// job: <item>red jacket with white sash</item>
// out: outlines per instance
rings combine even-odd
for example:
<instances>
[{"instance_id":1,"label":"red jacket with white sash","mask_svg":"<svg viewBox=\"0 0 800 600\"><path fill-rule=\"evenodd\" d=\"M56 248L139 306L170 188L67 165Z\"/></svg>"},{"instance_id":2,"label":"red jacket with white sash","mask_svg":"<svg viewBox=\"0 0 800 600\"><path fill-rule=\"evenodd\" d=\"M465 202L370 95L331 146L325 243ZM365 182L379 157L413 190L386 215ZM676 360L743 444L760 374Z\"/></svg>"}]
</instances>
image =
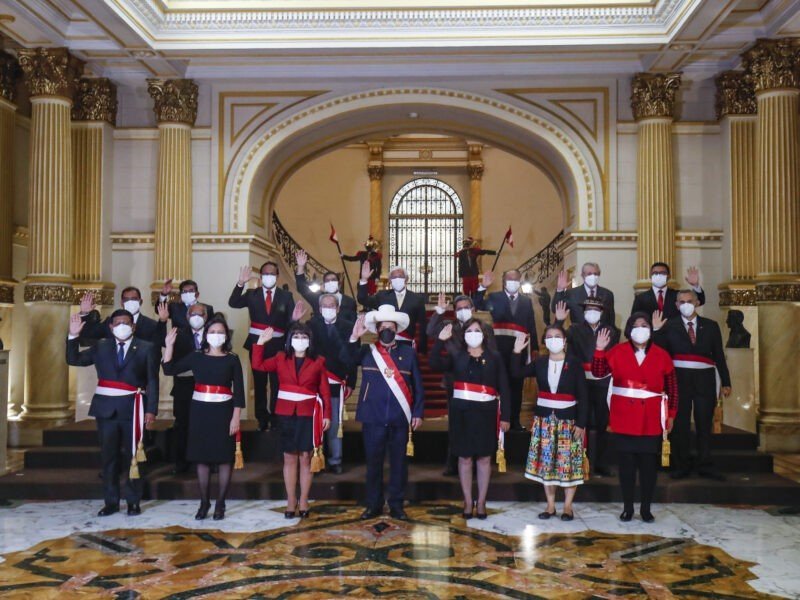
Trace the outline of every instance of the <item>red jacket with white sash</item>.
<instances>
[{"instance_id":1,"label":"red jacket with white sash","mask_svg":"<svg viewBox=\"0 0 800 600\"><path fill-rule=\"evenodd\" d=\"M325 359L321 357L314 358L306 357L298 373L296 369L294 356L287 356L285 352L280 352L275 356L264 358L264 345L254 344L252 351L252 369L268 372L277 372L279 384L279 391L275 409L276 415L290 416L295 414L306 417L312 417L317 396L321 397L323 404L323 418L331 419L331 397L325 364Z\"/></svg>"}]
</instances>

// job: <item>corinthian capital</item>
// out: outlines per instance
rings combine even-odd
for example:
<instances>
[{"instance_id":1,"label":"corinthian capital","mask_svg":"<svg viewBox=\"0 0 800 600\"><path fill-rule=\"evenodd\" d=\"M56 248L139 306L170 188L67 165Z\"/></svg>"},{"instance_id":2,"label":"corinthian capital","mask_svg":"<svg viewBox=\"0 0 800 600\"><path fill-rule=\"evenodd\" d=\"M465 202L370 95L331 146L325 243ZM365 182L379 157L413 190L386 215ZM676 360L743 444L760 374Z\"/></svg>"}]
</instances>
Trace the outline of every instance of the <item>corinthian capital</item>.
<instances>
[{"instance_id":1,"label":"corinthian capital","mask_svg":"<svg viewBox=\"0 0 800 600\"><path fill-rule=\"evenodd\" d=\"M197 116L198 96L198 88L194 81L187 79L148 79L148 92L154 100L154 112L159 123L183 123L194 125Z\"/></svg>"},{"instance_id":2,"label":"corinthian capital","mask_svg":"<svg viewBox=\"0 0 800 600\"><path fill-rule=\"evenodd\" d=\"M657 117L666 117L673 118L675 109L675 97L681 83L681 73L639 73L634 76L632 84L631 104L635 120Z\"/></svg>"},{"instance_id":3,"label":"corinthian capital","mask_svg":"<svg viewBox=\"0 0 800 600\"><path fill-rule=\"evenodd\" d=\"M10 102L14 102L16 93L16 86L20 73L19 65L16 59L8 53L0 51L0 97Z\"/></svg>"},{"instance_id":4,"label":"corinthian capital","mask_svg":"<svg viewBox=\"0 0 800 600\"><path fill-rule=\"evenodd\" d=\"M757 113L757 107L753 86L745 72L741 71L725 71L716 77L716 110L717 118L720 119L726 115L752 115Z\"/></svg>"},{"instance_id":5,"label":"corinthian capital","mask_svg":"<svg viewBox=\"0 0 800 600\"><path fill-rule=\"evenodd\" d=\"M74 94L76 84L82 73L84 62L73 56L69 53L67 48L32 48L18 50L18 60L23 72L25 81L32 97L41 96L59 96L72 99Z\"/></svg>"},{"instance_id":6,"label":"corinthian capital","mask_svg":"<svg viewBox=\"0 0 800 600\"><path fill-rule=\"evenodd\" d=\"M380 181L384 174L384 166L380 164L375 165L368 165L368 171L369 177L371 181Z\"/></svg>"},{"instance_id":7,"label":"corinthian capital","mask_svg":"<svg viewBox=\"0 0 800 600\"><path fill-rule=\"evenodd\" d=\"M115 126L117 109L117 92L116 87L108 78L82 78L78 83L72 113L72 121L106 121Z\"/></svg>"},{"instance_id":8,"label":"corinthian capital","mask_svg":"<svg viewBox=\"0 0 800 600\"><path fill-rule=\"evenodd\" d=\"M481 163L472 163L467 165L467 169L469 176L471 180L481 180L484 172L484 165Z\"/></svg>"},{"instance_id":9,"label":"corinthian capital","mask_svg":"<svg viewBox=\"0 0 800 600\"><path fill-rule=\"evenodd\" d=\"M756 44L743 54L743 63L748 79L756 92L772 89L800 87L800 79L797 72L799 52L797 44L794 40L785 38L776 40L764 39L759 39Z\"/></svg>"}]
</instances>

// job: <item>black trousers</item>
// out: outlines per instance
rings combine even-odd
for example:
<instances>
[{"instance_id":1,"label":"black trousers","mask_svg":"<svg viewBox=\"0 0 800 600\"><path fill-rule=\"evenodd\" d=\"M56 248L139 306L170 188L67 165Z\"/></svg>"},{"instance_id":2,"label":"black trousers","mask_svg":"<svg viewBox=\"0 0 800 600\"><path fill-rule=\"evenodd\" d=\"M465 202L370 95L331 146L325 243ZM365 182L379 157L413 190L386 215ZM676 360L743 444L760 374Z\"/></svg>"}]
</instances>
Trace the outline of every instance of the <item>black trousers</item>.
<instances>
[{"instance_id":1,"label":"black trousers","mask_svg":"<svg viewBox=\"0 0 800 600\"><path fill-rule=\"evenodd\" d=\"M114 418L106 419L96 419L100 448L103 478L104 500L106 505L118 505L120 500L120 475L124 480L124 496L128 504L138 503L141 499L143 486L141 478L132 480L128 477L132 456L132 421ZM144 466L139 464L140 474Z\"/></svg>"},{"instance_id":2,"label":"black trousers","mask_svg":"<svg viewBox=\"0 0 800 600\"><path fill-rule=\"evenodd\" d=\"M592 468L607 468L608 462L607 456L608 438L609 409L607 399L609 381L599 384L591 382L587 383L590 415L590 430L594 432L594 442L588 444L587 452Z\"/></svg>"},{"instance_id":3,"label":"black trousers","mask_svg":"<svg viewBox=\"0 0 800 600\"><path fill-rule=\"evenodd\" d=\"M173 450L174 462L176 466L181 467L187 465L186 454L186 449L188 437L188 427L190 406L194 388L194 377L174 377L172 393L173 401L173 414L174 418L173 429Z\"/></svg>"},{"instance_id":4,"label":"black trousers","mask_svg":"<svg viewBox=\"0 0 800 600\"><path fill-rule=\"evenodd\" d=\"M522 399L523 395L524 379L517 378L513 376L510 369L511 361L514 360L512 353L507 354L502 354L503 361L505 365L507 373L509 388L510 410L510 421L512 428L520 423L520 419Z\"/></svg>"},{"instance_id":5,"label":"black trousers","mask_svg":"<svg viewBox=\"0 0 800 600\"><path fill-rule=\"evenodd\" d=\"M625 510L633 511L637 470L639 475L641 498L641 511L649 511L654 494L657 478L657 472L660 456L654 453L630 452L619 451L619 479L622 491L624 506Z\"/></svg>"},{"instance_id":6,"label":"black trousers","mask_svg":"<svg viewBox=\"0 0 800 600\"><path fill-rule=\"evenodd\" d=\"M261 423L269 422L274 413L275 405L277 399L278 389L278 378L276 372L268 373L262 371L252 370L254 385L254 406L256 419ZM269 384L269 397L267 393L267 384ZM252 360L252 348L251 350L251 362Z\"/></svg>"},{"instance_id":7,"label":"black trousers","mask_svg":"<svg viewBox=\"0 0 800 600\"><path fill-rule=\"evenodd\" d=\"M710 469L713 465L711 454L711 442L713 423L713 417L716 401L715 392L705 393L691 390L687 391L682 388L679 395L679 405L671 436L672 462L676 470L687 470L691 468L691 418L694 413L694 418L696 438L696 466L699 470Z\"/></svg>"},{"instance_id":8,"label":"black trousers","mask_svg":"<svg viewBox=\"0 0 800 600\"><path fill-rule=\"evenodd\" d=\"M399 509L403 507L408 471L406 455L406 446L408 439L408 425L389 425L362 423L362 431L366 460L366 496L365 503L368 509L379 510L384 506L383 479L383 470L385 457L388 451L390 468L390 477L387 489L389 507L395 509Z\"/></svg>"}]
</instances>

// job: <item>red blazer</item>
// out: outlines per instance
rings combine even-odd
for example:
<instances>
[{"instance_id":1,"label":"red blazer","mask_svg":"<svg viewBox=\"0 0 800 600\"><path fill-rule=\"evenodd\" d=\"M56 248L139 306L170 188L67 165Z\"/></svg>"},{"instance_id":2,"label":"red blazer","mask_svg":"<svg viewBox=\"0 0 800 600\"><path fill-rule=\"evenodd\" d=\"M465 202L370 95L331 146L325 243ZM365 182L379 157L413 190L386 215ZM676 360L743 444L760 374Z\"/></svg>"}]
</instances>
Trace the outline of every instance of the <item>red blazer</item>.
<instances>
[{"instance_id":1,"label":"red blazer","mask_svg":"<svg viewBox=\"0 0 800 600\"><path fill-rule=\"evenodd\" d=\"M254 344L251 365L253 369L268 372L277 372L279 388L285 384L297 386L321 397L323 402L323 419L331 419L331 395L327 377L324 357L313 359L307 357L304 361L299 373L296 372L294 357L288 357L284 352L280 352L274 356L264 359L264 345ZM294 415L312 417L316 399L297 401L286 400L278 398L275 409L276 415L289 416Z\"/></svg>"}]
</instances>

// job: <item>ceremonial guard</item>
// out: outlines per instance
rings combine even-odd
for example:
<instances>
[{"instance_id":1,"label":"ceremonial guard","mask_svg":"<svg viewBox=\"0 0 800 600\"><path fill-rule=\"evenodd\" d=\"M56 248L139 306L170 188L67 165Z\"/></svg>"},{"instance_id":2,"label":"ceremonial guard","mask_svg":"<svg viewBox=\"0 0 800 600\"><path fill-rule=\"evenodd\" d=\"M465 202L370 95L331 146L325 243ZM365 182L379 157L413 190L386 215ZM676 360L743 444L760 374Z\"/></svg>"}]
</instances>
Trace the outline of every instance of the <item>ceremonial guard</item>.
<instances>
[{"instance_id":1,"label":"ceremonial guard","mask_svg":"<svg viewBox=\"0 0 800 600\"><path fill-rule=\"evenodd\" d=\"M666 263L656 262L651 266L650 273L652 288L635 295L631 313L643 312L652 318L653 312L660 311L665 319L676 317L680 314L677 308L677 291L667 286L670 275L670 267ZM691 266L687 271L685 280L696 293L700 305L705 304L705 294L700 285L700 277L698 269Z\"/></svg>"},{"instance_id":2,"label":"ceremonial guard","mask_svg":"<svg viewBox=\"0 0 800 600\"><path fill-rule=\"evenodd\" d=\"M569 288L569 281L566 271L561 271L558 276L556 292L553 296L551 310L555 312L557 303L562 302L566 303L572 325L582 324L584 317L583 304L588 298L601 303L605 323L615 325L614 295L612 291L599 285L599 280L601 272L599 265L593 262L583 263L581 270L583 285L573 288Z\"/></svg>"},{"instance_id":3,"label":"ceremonial guard","mask_svg":"<svg viewBox=\"0 0 800 600\"><path fill-rule=\"evenodd\" d=\"M135 328L135 338L153 343L159 350L163 345L166 334L166 322L168 318L168 311L166 303L160 303L157 307L158 321L141 314L142 298L140 290L132 285L123 289L121 293L121 307L132 315ZM112 321L110 317L102 321L94 303L94 296L92 292L86 292L82 297L79 308L79 314L85 326L81 332L81 345L88 345L99 339L108 338L113 338L110 325Z\"/></svg>"},{"instance_id":4,"label":"ceremonial guard","mask_svg":"<svg viewBox=\"0 0 800 600\"><path fill-rule=\"evenodd\" d=\"M360 273L365 271L365 264L369 266L369 275L366 279L366 292L370 297L378 292L377 283L381 275L382 267L382 255L380 251L380 243L371 234L365 244L365 250L357 252L355 255L340 255L344 261L359 262Z\"/></svg>"},{"instance_id":5,"label":"ceremonial guard","mask_svg":"<svg viewBox=\"0 0 800 600\"><path fill-rule=\"evenodd\" d=\"M471 295L478 291L480 270L479 257L485 255L495 255L497 251L482 249L472 237L467 237L463 242L463 247L456 252L459 276L462 281L462 290L464 295Z\"/></svg>"},{"instance_id":6,"label":"ceremonial guard","mask_svg":"<svg viewBox=\"0 0 800 600\"><path fill-rule=\"evenodd\" d=\"M421 375L416 354L410 345L397 343L396 336L409 326L409 316L390 305L384 305L357 320L350 338L350 344L342 351L350 364L362 366L362 379L356 415L357 421L361 422L367 467L366 496L366 508L360 518L368 519L380 516L384 507L383 473L384 460L388 451L391 472L387 492L391 518L408 520L403 507L407 480L407 455L413 455L412 432L421 425L424 408L424 394ZM368 331L379 335L376 343L360 345L358 340Z\"/></svg>"},{"instance_id":7,"label":"ceremonial guard","mask_svg":"<svg viewBox=\"0 0 800 600\"><path fill-rule=\"evenodd\" d=\"M311 292L305 273L305 269L308 259L306 251L298 250L295 255L297 265L295 281L298 291L312 309L314 315L320 315L319 299L324 294L330 294L335 296L338 304L338 312L341 318L353 324L357 315L357 305L355 299L342 293L340 277L337 273L329 271L323 274L322 292Z\"/></svg>"},{"instance_id":8,"label":"ceremonial guard","mask_svg":"<svg viewBox=\"0 0 800 600\"><path fill-rule=\"evenodd\" d=\"M199 304L205 307L206 314L208 318L212 317L215 313L213 306L208 304L199 303L199 288L197 283L192 280L185 280L180 283L179 288L180 300L175 302L169 302L170 296L173 290L172 279L166 281L160 292L159 299L159 303L167 303L171 325L179 329L184 329L188 327L188 309L193 306Z\"/></svg>"},{"instance_id":9,"label":"ceremonial guard","mask_svg":"<svg viewBox=\"0 0 800 600\"><path fill-rule=\"evenodd\" d=\"M142 440L144 428L154 422L158 409L159 382L158 377L159 348L150 343L135 337L135 325L132 313L119 308L107 319L112 337L101 339L94 345L81 352L78 339L85 324L77 313L70 318L69 331L66 347L66 361L69 366L95 366L98 382L88 415L95 418L99 437L103 479L104 505L97 516L107 516L118 512L120 499L120 473L127 473L124 489L128 515L140 515L140 501L142 493L142 483L140 475L140 463L146 461Z\"/></svg>"}]
</instances>

